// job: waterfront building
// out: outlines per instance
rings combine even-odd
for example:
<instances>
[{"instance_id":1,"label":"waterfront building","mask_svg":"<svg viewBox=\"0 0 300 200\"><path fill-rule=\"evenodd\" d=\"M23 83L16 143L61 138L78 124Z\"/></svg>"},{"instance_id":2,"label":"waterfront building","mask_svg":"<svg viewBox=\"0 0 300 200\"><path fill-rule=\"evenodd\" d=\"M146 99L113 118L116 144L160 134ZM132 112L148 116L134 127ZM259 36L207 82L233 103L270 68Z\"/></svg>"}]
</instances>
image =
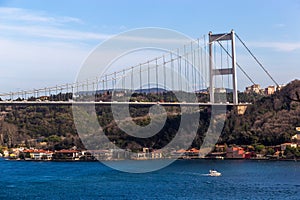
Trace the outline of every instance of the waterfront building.
<instances>
[{"instance_id":1,"label":"waterfront building","mask_svg":"<svg viewBox=\"0 0 300 200\"><path fill-rule=\"evenodd\" d=\"M68 150L62 149L64 150L55 151L53 154L53 160L79 160L79 155L80 151L76 150Z\"/></svg>"},{"instance_id":2,"label":"waterfront building","mask_svg":"<svg viewBox=\"0 0 300 200\"><path fill-rule=\"evenodd\" d=\"M115 160L121 160L130 158L130 153L129 153L130 151L129 150L125 151L122 149L110 149L112 155L112 159Z\"/></svg>"},{"instance_id":3,"label":"waterfront building","mask_svg":"<svg viewBox=\"0 0 300 200\"><path fill-rule=\"evenodd\" d=\"M226 147L225 143L224 145L216 144L215 147L214 151L217 152L226 152L227 145Z\"/></svg>"},{"instance_id":4,"label":"waterfront building","mask_svg":"<svg viewBox=\"0 0 300 200\"><path fill-rule=\"evenodd\" d=\"M228 147L226 150L226 157L229 158L237 158L235 159L245 158L245 152L243 148L241 147Z\"/></svg>"},{"instance_id":5,"label":"waterfront building","mask_svg":"<svg viewBox=\"0 0 300 200\"><path fill-rule=\"evenodd\" d=\"M90 151L93 157L94 156L96 159L101 160L111 160L113 155L113 152L107 149L103 149L101 150L90 150Z\"/></svg>"},{"instance_id":6,"label":"waterfront building","mask_svg":"<svg viewBox=\"0 0 300 200\"><path fill-rule=\"evenodd\" d=\"M186 151L186 155L190 157L199 157L199 155L200 151L198 150L199 149L194 148L190 149Z\"/></svg>"},{"instance_id":7,"label":"waterfront building","mask_svg":"<svg viewBox=\"0 0 300 200\"><path fill-rule=\"evenodd\" d=\"M159 159L163 158L163 155L162 150L153 150L151 153L151 158L154 159Z\"/></svg>"},{"instance_id":8,"label":"waterfront building","mask_svg":"<svg viewBox=\"0 0 300 200\"><path fill-rule=\"evenodd\" d=\"M52 160L53 151L49 151L41 149L27 149L22 151L25 155L25 159L40 160Z\"/></svg>"}]
</instances>

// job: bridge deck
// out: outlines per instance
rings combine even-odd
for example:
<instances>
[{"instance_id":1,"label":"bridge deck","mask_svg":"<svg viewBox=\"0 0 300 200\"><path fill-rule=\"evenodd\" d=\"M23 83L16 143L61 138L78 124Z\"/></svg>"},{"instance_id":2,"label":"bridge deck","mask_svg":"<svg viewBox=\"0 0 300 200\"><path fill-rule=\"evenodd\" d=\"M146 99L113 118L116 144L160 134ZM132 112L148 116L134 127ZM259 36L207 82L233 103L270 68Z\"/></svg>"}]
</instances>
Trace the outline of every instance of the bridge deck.
<instances>
[{"instance_id":1,"label":"bridge deck","mask_svg":"<svg viewBox=\"0 0 300 200\"><path fill-rule=\"evenodd\" d=\"M218 106L243 106L252 105L249 103L241 103L237 104L229 103L214 103L206 102L208 103L194 102L143 102L95 102L69 101L0 101L0 105L9 106L24 106L29 105L27 106L34 105L40 106L55 105L60 105L60 106L64 105L68 106L75 105L139 105L150 106L154 105L169 106L213 106L211 105Z\"/></svg>"}]
</instances>

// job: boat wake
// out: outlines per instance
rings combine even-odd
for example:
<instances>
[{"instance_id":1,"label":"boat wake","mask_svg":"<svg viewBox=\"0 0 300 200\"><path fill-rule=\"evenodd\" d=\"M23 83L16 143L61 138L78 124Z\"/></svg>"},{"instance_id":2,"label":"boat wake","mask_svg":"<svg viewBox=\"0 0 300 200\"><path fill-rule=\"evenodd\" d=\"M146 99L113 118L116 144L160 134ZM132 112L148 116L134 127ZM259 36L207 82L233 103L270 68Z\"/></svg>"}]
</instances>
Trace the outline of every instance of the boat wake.
<instances>
[{"instance_id":1,"label":"boat wake","mask_svg":"<svg viewBox=\"0 0 300 200\"><path fill-rule=\"evenodd\" d=\"M201 174L201 176L208 176L215 177L223 175L219 172L215 170L209 170L209 174Z\"/></svg>"},{"instance_id":2,"label":"boat wake","mask_svg":"<svg viewBox=\"0 0 300 200\"><path fill-rule=\"evenodd\" d=\"M199 174L202 176L210 176L210 174Z\"/></svg>"}]
</instances>

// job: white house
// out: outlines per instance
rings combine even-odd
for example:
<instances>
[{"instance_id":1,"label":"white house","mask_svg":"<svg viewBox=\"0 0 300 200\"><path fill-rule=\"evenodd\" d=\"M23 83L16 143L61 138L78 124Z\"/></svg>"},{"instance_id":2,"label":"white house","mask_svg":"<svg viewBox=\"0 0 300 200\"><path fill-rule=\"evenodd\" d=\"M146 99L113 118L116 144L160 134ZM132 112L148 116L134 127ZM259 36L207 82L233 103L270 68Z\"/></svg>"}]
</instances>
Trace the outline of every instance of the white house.
<instances>
[{"instance_id":1,"label":"white house","mask_svg":"<svg viewBox=\"0 0 300 200\"><path fill-rule=\"evenodd\" d=\"M299 132L291 137L291 141L296 143L296 144L300 145L300 132Z\"/></svg>"}]
</instances>

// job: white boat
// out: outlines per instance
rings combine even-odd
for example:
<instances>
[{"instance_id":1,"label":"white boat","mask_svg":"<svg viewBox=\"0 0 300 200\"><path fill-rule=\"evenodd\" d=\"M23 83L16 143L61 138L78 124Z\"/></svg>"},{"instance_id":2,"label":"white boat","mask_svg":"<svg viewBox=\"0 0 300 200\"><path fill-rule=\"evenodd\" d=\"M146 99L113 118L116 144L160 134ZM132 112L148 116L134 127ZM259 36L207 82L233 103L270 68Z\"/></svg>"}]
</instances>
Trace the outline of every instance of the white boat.
<instances>
[{"instance_id":1,"label":"white boat","mask_svg":"<svg viewBox=\"0 0 300 200\"><path fill-rule=\"evenodd\" d=\"M209 170L209 176L221 176L221 173L215 170Z\"/></svg>"}]
</instances>

